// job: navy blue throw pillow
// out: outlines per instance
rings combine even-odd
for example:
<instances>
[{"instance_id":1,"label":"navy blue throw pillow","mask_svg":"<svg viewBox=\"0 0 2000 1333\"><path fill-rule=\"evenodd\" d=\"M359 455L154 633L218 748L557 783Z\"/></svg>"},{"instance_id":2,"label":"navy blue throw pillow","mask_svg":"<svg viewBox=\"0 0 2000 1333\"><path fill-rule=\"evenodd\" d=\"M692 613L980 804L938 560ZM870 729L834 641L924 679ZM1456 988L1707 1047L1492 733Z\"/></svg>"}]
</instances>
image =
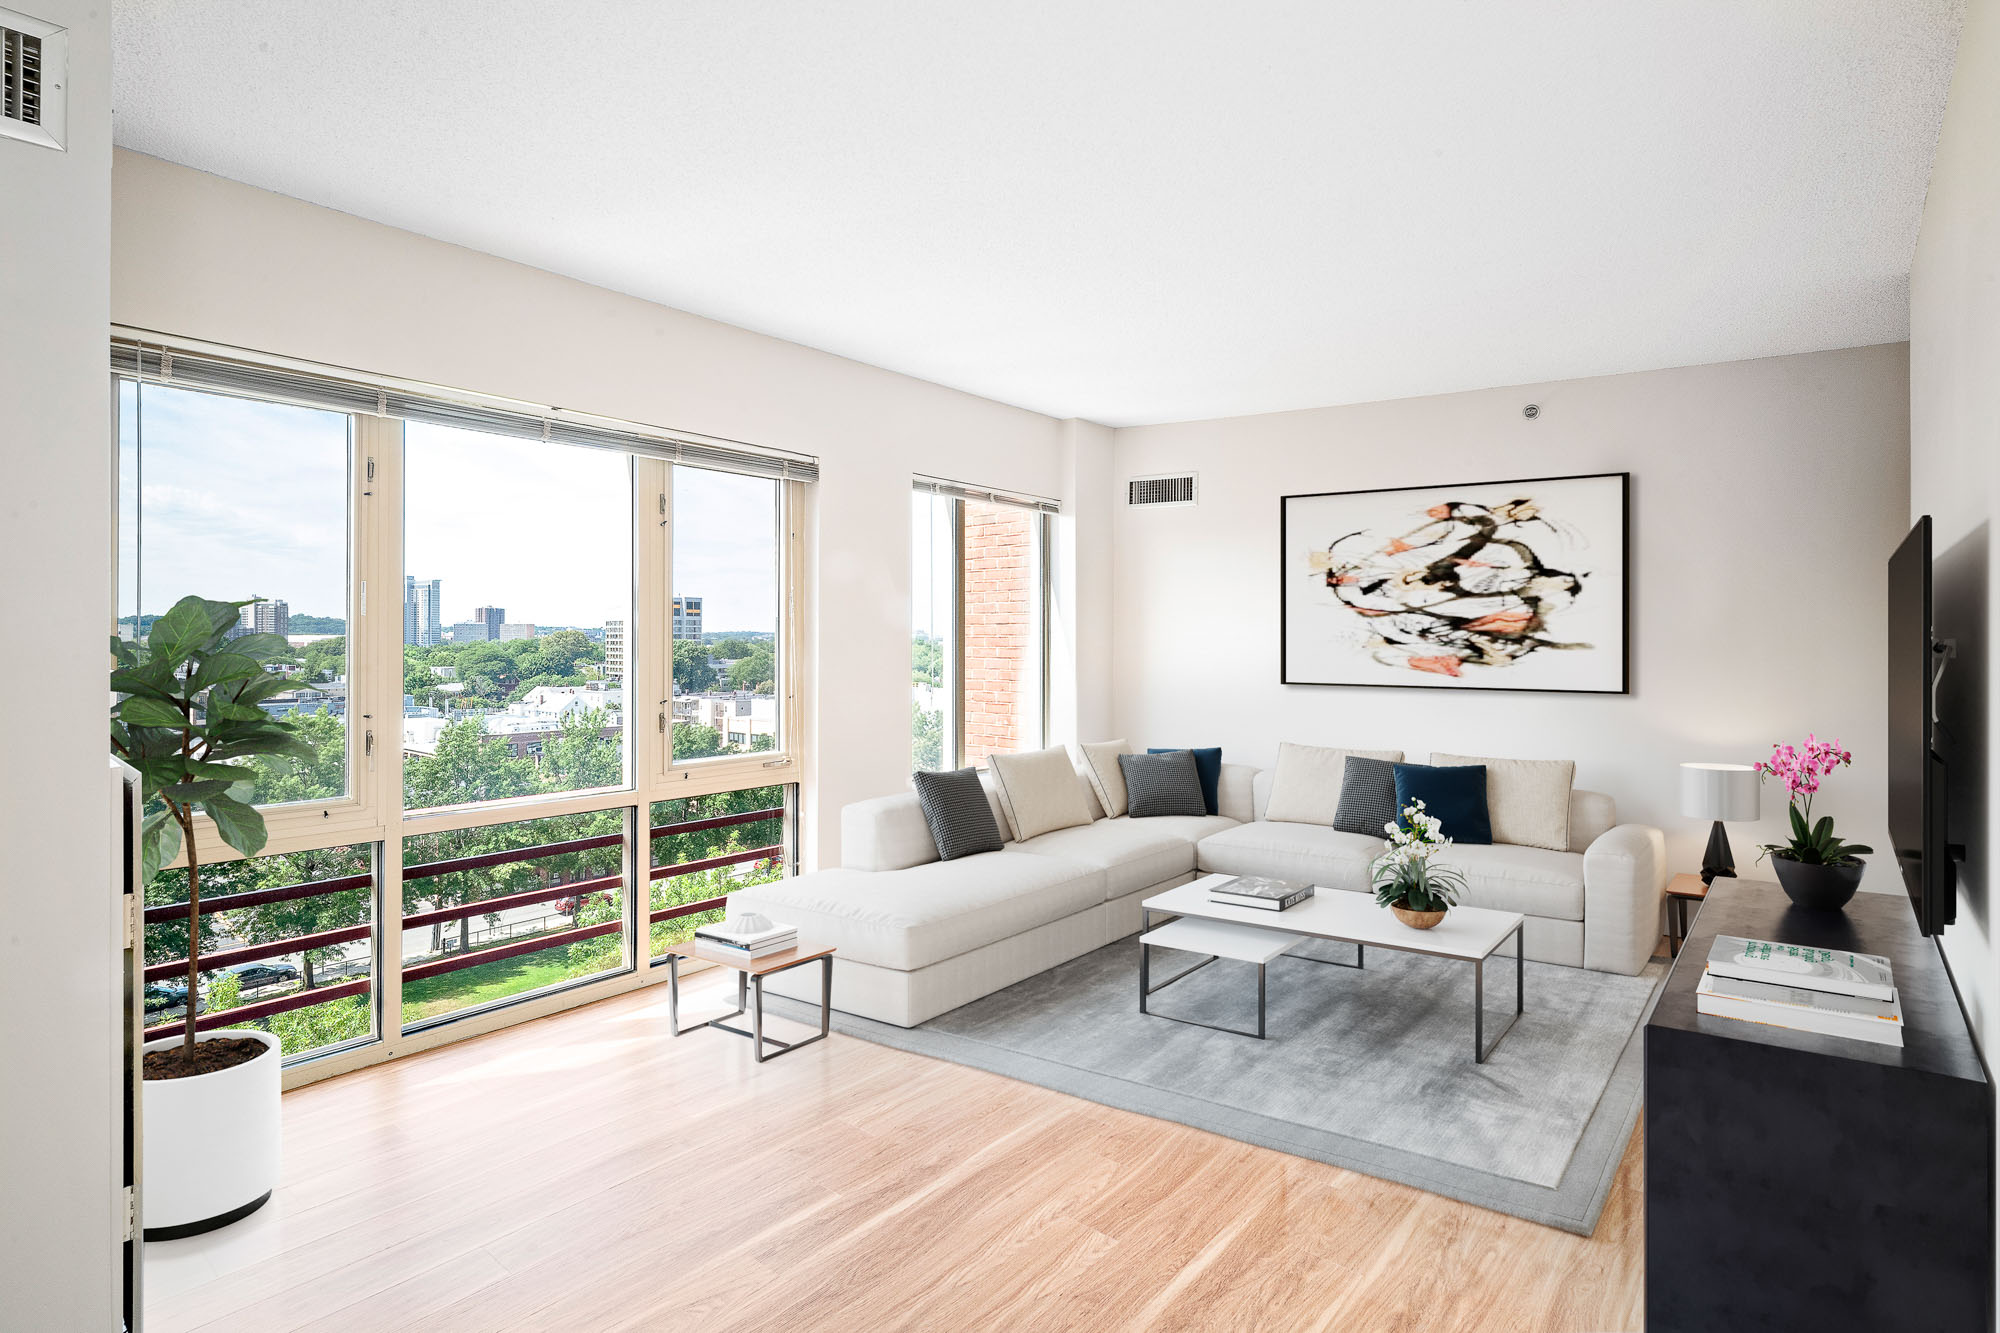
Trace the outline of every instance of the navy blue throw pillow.
<instances>
[{"instance_id":1,"label":"navy blue throw pillow","mask_svg":"<svg viewBox=\"0 0 2000 1333\"><path fill-rule=\"evenodd\" d=\"M1195 760L1207 815L1219 814L1219 786L1222 750L1218 747L1191 749ZM1188 747L1155 747L1148 750L1149 754L1172 753Z\"/></svg>"},{"instance_id":2,"label":"navy blue throw pillow","mask_svg":"<svg viewBox=\"0 0 2000 1333\"><path fill-rule=\"evenodd\" d=\"M1395 764L1394 777L1398 813L1415 799L1424 801L1427 813L1441 820L1441 835L1461 844L1492 844L1486 790L1487 771L1483 765L1441 766Z\"/></svg>"}]
</instances>

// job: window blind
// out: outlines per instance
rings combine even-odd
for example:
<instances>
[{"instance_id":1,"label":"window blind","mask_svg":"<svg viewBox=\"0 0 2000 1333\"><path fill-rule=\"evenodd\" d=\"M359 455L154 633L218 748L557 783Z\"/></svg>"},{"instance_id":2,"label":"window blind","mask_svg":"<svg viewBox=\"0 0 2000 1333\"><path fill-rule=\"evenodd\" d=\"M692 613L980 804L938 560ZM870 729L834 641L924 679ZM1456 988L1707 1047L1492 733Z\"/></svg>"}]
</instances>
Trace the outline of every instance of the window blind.
<instances>
[{"instance_id":1,"label":"window blind","mask_svg":"<svg viewBox=\"0 0 2000 1333\"><path fill-rule=\"evenodd\" d=\"M121 336L112 340L109 365L115 375L142 381L349 413L376 415L485 432L511 438L538 440L662 458L688 466L793 481L816 482L819 470L816 458L722 440L650 429L580 421L552 408L506 407L343 376L265 364Z\"/></svg>"},{"instance_id":2,"label":"window blind","mask_svg":"<svg viewBox=\"0 0 2000 1333\"><path fill-rule=\"evenodd\" d=\"M977 501L1025 508L1048 514L1060 514L1061 507L1058 501L1036 496L998 491L920 475L913 480L913 489L919 492Z\"/></svg>"}]
</instances>

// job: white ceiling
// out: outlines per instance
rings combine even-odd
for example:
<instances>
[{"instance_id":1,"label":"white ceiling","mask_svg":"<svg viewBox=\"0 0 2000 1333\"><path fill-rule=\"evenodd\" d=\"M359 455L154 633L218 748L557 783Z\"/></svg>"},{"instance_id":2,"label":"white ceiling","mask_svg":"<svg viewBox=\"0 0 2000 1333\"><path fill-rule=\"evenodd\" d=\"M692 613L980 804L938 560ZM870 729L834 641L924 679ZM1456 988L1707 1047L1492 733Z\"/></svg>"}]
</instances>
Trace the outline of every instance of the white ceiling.
<instances>
[{"instance_id":1,"label":"white ceiling","mask_svg":"<svg viewBox=\"0 0 2000 1333\"><path fill-rule=\"evenodd\" d=\"M364 217L1058 416L1125 424L1269 411L1898 340L1907 336L1907 277L1963 8L1962 0L1378 0L1308 3L847 0L833 4L538 0L116 0L115 125L122 145Z\"/></svg>"}]
</instances>

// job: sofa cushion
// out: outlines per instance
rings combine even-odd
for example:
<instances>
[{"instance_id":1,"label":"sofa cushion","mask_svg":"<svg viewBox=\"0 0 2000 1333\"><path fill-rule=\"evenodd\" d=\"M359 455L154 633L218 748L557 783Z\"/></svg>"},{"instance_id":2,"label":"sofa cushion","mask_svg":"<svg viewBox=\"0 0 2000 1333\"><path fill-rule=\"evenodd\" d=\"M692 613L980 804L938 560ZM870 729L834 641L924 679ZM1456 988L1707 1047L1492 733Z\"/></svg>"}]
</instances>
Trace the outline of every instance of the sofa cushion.
<instances>
[{"instance_id":1,"label":"sofa cushion","mask_svg":"<svg viewBox=\"0 0 2000 1333\"><path fill-rule=\"evenodd\" d=\"M1385 840L1347 833L1316 824L1256 821L1203 838L1196 851L1199 870L1238 875L1256 875L1357 891L1368 888L1367 865L1384 851Z\"/></svg>"},{"instance_id":2,"label":"sofa cushion","mask_svg":"<svg viewBox=\"0 0 2000 1333\"><path fill-rule=\"evenodd\" d=\"M1459 869L1469 885L1461 900L1464 904L1554 919L1583 921L1584 917L1584 874L1582 854L1505 844L1463 845L1454 843L1440 858L1441 863Z\"/></svg>"},{"instance_id":3,"label":"sofa cushion","mask_svg":"<svg viewBox=\"0 0 2000 1333\"><path fill-rule=\"evenodd\" d=\"M831 869L738 889L731 903L762 912L777 922L796 926L804 943L834 946L843 959L903 971L915 970L1103 904L1105 872L1073 861L1001 851L889 872Z\"/></svg>"},{"instance_id":4,"label":"sofa cushion","mask_svg":"<svg viewBox=\"0 0 2000 1333\"><path fill-rule=\"evenodd\" d=\"M1312 823L1331 827L1335 822L1346 757L1351 754L1392 762L1401 762L1404 752L1352 750L1281 743L1265 809L1259 817L1280 822Z\"/></svg>"},{"instance_id":5,"label":"sofa cushion","mask_svg":"<svg viewBox=\"0 0 2000 1333\"><path fill-rule=\"evenodd\" d=\"M938 860L939 852L915 792L906 792L847 804L841 810L842 862L852 868L873 871L897 870Z\"/></svg>"},{"instance_id":6,"label":"sofa cushion","mask_svg":"<svg viewBox=\"0 0 2000 1333\"><path fill-rule=\"evenodd\" d=\"M1195 759L1204 801L1205 813L1211 816L1220 813L1219 802L1219 792L1222 764L1222 752L1221 747L1189 748ZM1185 747L1149 747L1148 754L1172 753Z\"/></svg>"},{"instance_id":7,"label":"sofa cushion","mask_svg":"<svg viewBox=\"0 0 2000 1333\"><path fill-rule=\"evenodd\" d=\"M1006 840L993 816L977 771L969 767L947 772L917 771L912 777L924 818L940 859L949 861L980 853L1000 850Z\"/></svg>"},{"instance_id":8,"label":"sofa cushion","mask_svg":"<svg viewBox=\"0 0 2000 1333\"><path fill-rule=\"evenodd\" d=\"M1118 763L1118 756L1129 752L1130 747L1124 739L1104 742L1087 743L1080 746L1083 762L1081 770L1106 816L1116 818L1127 813L1127 794L1123 775Z\"/></svg>"},{"instance_id":9,"label":"sofa cushion","mask_svg":"<svg viewBox=\"0 0 2000 1333\"><path fill-rule=\"evenodd\" d=\"M1092 822L1082 780L1078 776L1065 747L1057 746L1021 754L990 754L987 760L1014 841L1023 841L1053 830Z\"/></svg>"},{"instance_id":10,"label":"sofa cushion","mask_svg":"<svg viewBox=\"0 0 2000 1333\"><path fill-rule=\"evenodd\" d=\"M1118 761L1125 780L1129 800L1128 815L1133 818L1147 818L1178 815L1201 816L1208 813L1200 781L1197 762L1191 752L1183 750L1161 753L1119 755Z\"/></svg>"},{"instance_id":11,"label":"sofa cushion","mask_svg":"<svg viewBox=\"0 0 2000 1333\"><path fill-rule=\"evenodd\" d=\"M1128 816L1050 832L1023 843L1008 844L1008 852L1052 856L1098 869L1105 873L1104 900L1109 901L1193 871L1195 860L1194 841L1179 829L1161 829L1160 824L1176 824L1192 818L1205 823L1209 817L1164 817L1135 820Z\"/></svg>"},{"instance_id":12,"label":"sofa cushion","mask_svg":"<svg viewBox=\"0 0 2000 1333\"><path fill-rule=\"evenodd\" d=\"M1395 763L1350 754L1345 761L1334 827L1340 831L1373 837L1384 837L1390 825L1399 821L1396 798Z\"/></svg>"},{"instance_id":13,"label":"sofa cushion","mask_svg":"<svg viewBox=\"0 0 2000 1333\"><path fill-rule=\"evenodd\" d=\"M1398 820L1403 823L1403 812L1420 801L1426 815L1439 821L1442 835L1455 843L1487 845L1493 842L1486 796L1486 771L1482 765L1438 766L1399 764L1394 766Z\"/></svg>"},{"instance_id":14,"label":"sofa cushion","mask_svg":"<svg viewBox=\"0 0 2000 1333\"><path fill-rule=\"evenodd\" d=\"M1492 841L1562 851L1570 850L1570 798L1574 773L1574 761L1491 758L1435 753L1430 756L1433 766L1482 766L1487 770L1486 798Z\"/></svg>"}]
</instances>

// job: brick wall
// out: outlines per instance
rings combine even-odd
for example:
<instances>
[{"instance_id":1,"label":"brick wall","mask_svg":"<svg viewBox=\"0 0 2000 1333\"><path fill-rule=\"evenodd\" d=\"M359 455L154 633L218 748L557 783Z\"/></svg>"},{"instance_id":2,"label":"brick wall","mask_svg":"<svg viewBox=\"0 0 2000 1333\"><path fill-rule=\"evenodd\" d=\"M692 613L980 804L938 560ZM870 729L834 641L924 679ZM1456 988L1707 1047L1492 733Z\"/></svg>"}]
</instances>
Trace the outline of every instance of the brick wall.
<instances>
[{"instance_id":1,"label":"brick wall","mask_svg":"<svg viewBox=\"0 0 2000 1333\"><path fill-rule=\"evenodd\" d=\"M964 708L963 763L978 764L990 753L1011 753L1040 746L1039 662L1035 657L1040 629L1035 590L1038 575L1037 514L1017 507L988 505L968 500L964 504Z\"/></svg>"}]
</instances>

